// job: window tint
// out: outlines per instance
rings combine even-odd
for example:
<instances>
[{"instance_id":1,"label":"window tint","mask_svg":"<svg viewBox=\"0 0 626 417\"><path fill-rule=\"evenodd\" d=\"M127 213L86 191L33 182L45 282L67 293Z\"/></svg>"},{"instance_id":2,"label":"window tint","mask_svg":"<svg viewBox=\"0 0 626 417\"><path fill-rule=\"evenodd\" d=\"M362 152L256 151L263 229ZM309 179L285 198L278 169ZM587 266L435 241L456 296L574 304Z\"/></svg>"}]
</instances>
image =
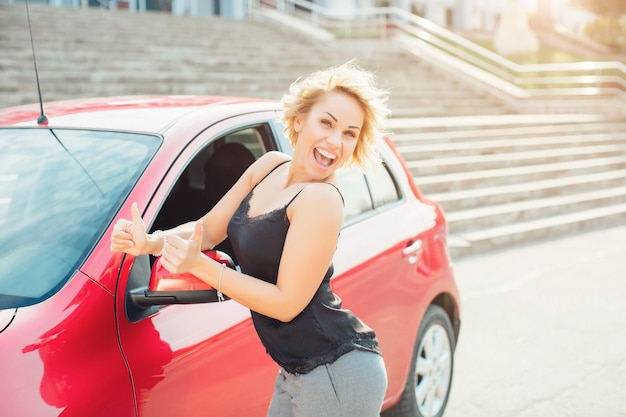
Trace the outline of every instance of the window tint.
<instances>
[{"instance_id":1,"label":"window tint","mask_svg":"<svg viewBox=\"0 0 626 417\"><path fill-rule=\"evenodd\" d=\"M204 193L207 188L207 181L205 169L209 160L216 151L224 145L231 143L240 143L251 152L255 160L265 152L265 148L262 142L262 136L257 128L245 128L227 134L211 141L211 143L200 151L188 165L183 175L183 179L178 182L177 186L195 191L197 193ZM246 156L246 160L250 159Z\"/></svg>"},{"instance_id":2,"label":"window tint","mask_svg":"<svg viewBox=\"0 0 626 417\"><path fill-rule=\"evenodd\" d=\"M250 150L256 159L257 159L266 152L266 151L261 141L261 135L259 131L255 128L245 128L247 129L240 130L227 135L223 138L225 143L232 143L234 142L243 144L246 148Z\"/></svg>"},{"instance_id":3,"label":"window tint","mask_svg":"<svg viewBox=\"0 0 626 417\"><path fill-rule=\"evenodd\" d=\"M357 168L351 168L343 170L337 173L337 177L340 189L345 200L344 217L344 224L353 220L360 216L371 214L377 209L401 199L401 195L397 183L391 173L386 164L382 163L370 168L364 173Z\"/></svg>"},{"instance_id":4,"label":"window tint","mask_svg":"<svg viewBox=\"0 0 626 417\"><path fill-rule=\"evenodd\" d=\"M372 202L364 175L359 169L351 168L337 173L337 178L340 190L344 198L345 207L344 208L344 223L353 219L365 213L372 211L373 207Z\"/></svg>"},{"instance_id":5,"label":"window tint","mask_svg":"<svg viewBox=\"0 0 626 417\"><path fill-rule=\"evenodd\" d=\"M153 136L115 132L39 129L0 129L0 243L0 305L0 309L34 304L54 294L81 265L96 238L109 223L122 201L160 145L161 138Z\"/></svg>"},{"instance_id":6,"label":"window tint","mask_svg":"<svg viewBox=\"0 0 626 417\"><path fill-rule=\"evenodd\" d=\"M370 169L366 174L366 178L373 200L374 209L398 200L401 198L399 188L394 178L391 174L386 164L382 164L374 169Z\"/></svg>"}]
</instances>

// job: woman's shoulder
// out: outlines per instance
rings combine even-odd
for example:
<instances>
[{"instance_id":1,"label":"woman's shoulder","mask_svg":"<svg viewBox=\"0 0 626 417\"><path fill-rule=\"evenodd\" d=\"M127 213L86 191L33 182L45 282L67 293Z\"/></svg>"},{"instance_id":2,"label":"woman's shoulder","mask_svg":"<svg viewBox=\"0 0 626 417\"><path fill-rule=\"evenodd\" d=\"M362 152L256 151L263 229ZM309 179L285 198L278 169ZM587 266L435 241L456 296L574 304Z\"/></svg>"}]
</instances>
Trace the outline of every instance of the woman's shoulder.
<instances>
[{"instance_id":1,"label":"woman's shoulder","mask_svg":"<svg viewBox=\"0 0 626 417\"><path fill-rule=\"evenodd\" d=\"M252 166L252 175L255 183L257 183L266 176L272 170L281 164L291 160L290 156L284 153L277 151L269 151L257 159Z\"/></svg>"},{"instance_id":2,"label":"woman's shoulder","mask_svg":"<svg viewBox=\"0 0 626 417\"><path fill-rule=\"evenodd\" d=\"M284 153L277 151L269 151L261 156L255 163L257 169L262 171L266 171L275 167L280 164L291 160L290 156Z\"/></svg>"},{"instance_id":3,"label":"woman's shoulder","mask_svg":"<svg viewBox=\"0 0 626 417\"><path fill-rule=\"evenodd\" d=\"M341 222L343 215L344 203L343 198L338 188L333 184L329 182L311 182L304 186L294 202L293 207L300 212L310 212L314 215L319 217L320 215L329 219L334 218ZM325 210L320 210L321 207Z\"/></svg>"},{"instance_id":4,"label":"woman's shoulder","mask_svg":"<svg viewBox=\"0 0 626 417\"><path fill-rule=\"evenodd\" d=\"M304 186L302 190L302 198L310 202L317 201L321 204L333 204L338 203L343 207L343 197L338 187L334 184L330 182L311 182Z\"/></svg>"}]
</instances>

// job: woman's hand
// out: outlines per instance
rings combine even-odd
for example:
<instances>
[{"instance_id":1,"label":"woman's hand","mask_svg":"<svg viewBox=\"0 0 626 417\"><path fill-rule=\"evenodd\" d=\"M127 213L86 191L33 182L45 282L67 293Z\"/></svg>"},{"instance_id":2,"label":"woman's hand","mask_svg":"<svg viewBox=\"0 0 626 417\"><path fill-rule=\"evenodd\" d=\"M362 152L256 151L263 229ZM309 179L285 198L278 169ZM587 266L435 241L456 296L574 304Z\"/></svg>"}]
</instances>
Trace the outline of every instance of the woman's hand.
<instances>
[{"instance_id":1,"label":"woman's hand","mask_svg":"<svg viewBox=\"0 0 626 417\"><path fill-rule=\"evenodd\" d=\"M146 233L146 229L145 224L141 216L136 203L133 203L131 207L131 220L119 219L114 226L111 238L111 245L110 247L112 252L124 252L131 255L136 256L142 255L148 253L148 237Z\"/></svg>"},{"instance_id":2,"label":"woman's hand","mask_svg":"<svg viewBox=\"0 0 626 417\"><path fill-rule=\"evenodd\" d=\"M161 253L161 263L163 267L171 273L179 274L188 272L193 274L196 268L200 265L200 261L202 256L201 248L203 236L203 228L202 221L196 221L193 233L188 240L175 235L169 236L165 244Z\"/></svg>"}]
</instances>

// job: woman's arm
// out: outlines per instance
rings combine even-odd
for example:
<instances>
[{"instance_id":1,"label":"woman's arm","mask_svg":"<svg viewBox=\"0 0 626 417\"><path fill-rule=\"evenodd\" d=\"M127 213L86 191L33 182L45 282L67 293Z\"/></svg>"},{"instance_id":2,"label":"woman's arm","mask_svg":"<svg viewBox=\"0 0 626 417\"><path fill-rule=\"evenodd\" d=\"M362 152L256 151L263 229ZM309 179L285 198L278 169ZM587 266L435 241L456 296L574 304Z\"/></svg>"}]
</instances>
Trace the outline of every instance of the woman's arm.
<instances>
[{"instance_id":1,"label":"woman's arm","mask_svg":"<svg viewBox=\"0 0 626 417\"><path fill-rule=\"evenodd\" d=\"M298 315L310 301L318 288L330 265L336 248L339 233L343 219L343 203L339 194L334 188L326 184L309 184L288 208L290 224L279 267L277 285L271 284L256 278L222 266L200 252L200 246L203 239L202 223L198 222L194 233L190 240L176 239L168 240L161 262L165 268L174 273L190 272L235 300L254 311L287 323Z\"/></svg>"},{"instance_id":2,"label":"woman's arm","mask_svg":"<svg viewBox=\"0 0 626 417\"><path fill-rule=\"evenodd\" d=\"M287 155L277 152L268 152L256 161L247 169L233 186L219 202L201 219L204 231L202 238L201 250L211 249L225 239L228 222L242 200L257 182L271 169L281 161L288 159ZM188 239L193 235L195 222L188 222L173 228L148 235L145 224L135 202L131 208L131 220L119 219L114 227L111 239L111 252L124 252L136 256L146 254L157 254L161 252L166 240L173 236L177 236L183 239Z\"/></svg>"}]
</instances>

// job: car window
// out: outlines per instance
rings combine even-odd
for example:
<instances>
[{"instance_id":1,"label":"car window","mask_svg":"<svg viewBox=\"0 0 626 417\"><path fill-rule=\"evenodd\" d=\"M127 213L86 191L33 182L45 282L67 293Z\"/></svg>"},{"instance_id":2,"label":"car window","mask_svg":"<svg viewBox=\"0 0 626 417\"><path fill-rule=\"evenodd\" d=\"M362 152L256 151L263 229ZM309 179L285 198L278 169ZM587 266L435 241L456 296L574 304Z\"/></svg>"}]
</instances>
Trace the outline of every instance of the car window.
<instances>
[{"instance_id":1,"label":"car window","mask_svg":"<svg viewBox=\"0 0 626 417\"><path fill-rule=\"evenodd\" d=\"M151 230L166 229L172 228L183 223L199 219L213 207L238 179L245 170L251 164L266 151L266 132L268 127L264 125L256 125L248 127L242 127L213 138L203 147L196 154L182 172L164 203L153 225ZM235 257L228 241L215 248L224 251Z\"/></svg>"},{"instance_id":2,"label":"car window","mask_svg":"<svg viewBox=\"0 0 626 417\"><path fill-rule=\"evenodd\" d=\"M363 173L357 169L351 168L337 173L337 178L340 190L344 199L344 223L364 214L372 211L373 207L371 197Z\"/></svg>"},{"instance_id":3,"label":"car window","mask_svg":"<svg viewBox=\"0 0 626 417\"><path fill-rule=\"evenodd\" d=\"M293 147L288 138L285 134L284 128L284 124L278 119L273 121L273 132L276 137L276 141L279 149L283 152L291 156L292 156L294 151Z\"/></svg>"},{"instance_id":4,"label":"car window","mask_svg":"<svg viewBox=\"0 0 626 417\"><path fill-rule=\"evenodd\" d=\"M184 172L183 179L178 181L177 186L186 186L199 193L205 192L207 188L205 171L208 161L219 147L231 143L238 143L242 145L257 159L266 151L265 146L262 140L262 135L259 127L249 127L234 131L219 137L213 140L198 153L188 165ZM243 157L249 160L248 156Z\"/></svg>"},{"instance_id":5,"label":"car window","mask_svg":"<svg viewBox=\"0 0 626 417\"><path fill-rule=\"evenodd\" d=\"M344 212L344 226L355 221L360 217L365 217L374 214L375 210L382 208L386 205L397 201L402 198L397 182L386 164L382 161L370 167L364 172L358 168L349 168L341 170L337 174L337 178L344 200L345 205Z\"/></svg>"},{"instance_id":6,"label":"car window","mask_svg":"<svg viewBox=\"0 0 626 417\"><path fill-rule=\"evenodd\" d=\"M11 271L0 276L0 309L34 304L54 294L81 265L95 240L109 224L122 201L161 144L161 138L154 136L116 132L53 129L0 129L0 243L0 271Z\"/></svg>"},{"instance_id":7,"label":"car window","mask_svg":"<svg viewBox=\"0 0 626 417\"><path fill-rule=\"evenodd\" d=\"M374 168L368 170L365 175L366 180L368 184L373 201L374 208L378 208L390 203L397 201L401 198L400 189L395 179L392 175L387 165L383 162Z\"/></svg>"},{"instance_id":8,"label":"car window","mask_svg":"<svg viewBox=\"0 0 626 417\"><path fill-rule=\"evenodd\" d=\"M262 142L262 135L258 126L253 128L247 128L235 131L223 137L224 143L234 143L232 142L240 143L246 147L254 156L257 159L266 152L265 146Z\"/></svg>"}]
</instances>

